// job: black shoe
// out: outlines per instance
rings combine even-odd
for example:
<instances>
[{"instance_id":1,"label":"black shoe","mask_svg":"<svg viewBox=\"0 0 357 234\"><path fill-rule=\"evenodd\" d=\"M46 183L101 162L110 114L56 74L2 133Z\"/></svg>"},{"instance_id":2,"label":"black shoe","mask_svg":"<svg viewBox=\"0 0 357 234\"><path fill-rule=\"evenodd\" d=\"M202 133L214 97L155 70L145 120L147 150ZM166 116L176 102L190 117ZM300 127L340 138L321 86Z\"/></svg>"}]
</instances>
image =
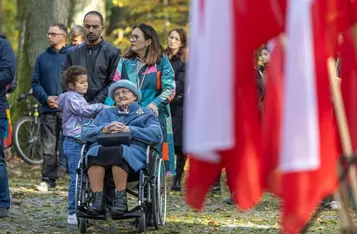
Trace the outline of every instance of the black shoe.
<instances>
[{"instance_id":1,"label":"black shoe","mask_svg":"<svg viewBox=\"0 0 357 234\"><path fill-rule=\"evenodd\" d=\"M114 201L113 200L113 205L114 206L110 207L110 213L112 216L121 215L127 212L128 212L127 199L126 190L121 190L123 191L115 191L116 195Z\"/></svg>"},{"instance_id":2,"label":"black shoe","mask_svg":"<svg viewBox=\"0 0 357 234\"><path fill-rule=\"evenodd\" d=\"M173 184L171 188L172 191L181 191L181 185L180 178L179 176L175 176Z\"/></svg>"},{"instance_id":3,"label":"black shoe","mask_svg":"<svg viewBox=\"0 0 357 234\"><path fill-rule=\"evenodd\" d=\"M147 227L153 227L155 225L154 221L154 217L152 213L150 212L151 213L147 214L146 219L147 220L146 223Z\"/></svg>"},{"instance_id":4,"label":"black shoe","mask_svg":"<svg viewBox=\"0 0 357 234\"><path fill-rule=\"evenodd\" d=\"M225 203L228 205L234 205L234 203L232 197L231 197L227 199L226 198Z\"/></svg>"},{"instance_id":5,"label":"black shoe","mask_svg":"<svg viewBox=\"0 0 357 234\"><path fill-rule=\"evenodd\" d=\"M103 192L94 192L93 195L93 200L90 204L87 211L88 214L97 215L102 214L104 210L103 201Z\"/></svg>"}]
</instances>

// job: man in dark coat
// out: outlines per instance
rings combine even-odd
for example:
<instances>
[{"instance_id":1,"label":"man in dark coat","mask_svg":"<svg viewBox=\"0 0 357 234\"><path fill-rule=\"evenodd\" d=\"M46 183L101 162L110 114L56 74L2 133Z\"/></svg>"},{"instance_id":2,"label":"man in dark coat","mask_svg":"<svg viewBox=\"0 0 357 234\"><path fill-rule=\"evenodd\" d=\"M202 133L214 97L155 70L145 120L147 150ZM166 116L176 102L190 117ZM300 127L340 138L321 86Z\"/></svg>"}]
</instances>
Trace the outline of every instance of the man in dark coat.
<instances>
[{"instance_id":1,"label":"man in dark coat","mask_svg":"<svg viewBox=\"0 0 357 234\"><path fill-rule=\"evenodd\" d=\"M41 136L44 148L43 156L42 177L42 183L36 188L41 191L48 191L49 188L53 188L56 186L56 182L58 170L57 150L59 150L59 141L62 124L62 114L58 108L57 103L57 97L62 93L61 84L61 74L64 61L68 48L66 46L66 37L67 29L65 25L61 24L52 24L49 28L47 35L49 44L50 46L42 53L38 56L36 61L32 79L32 87L34 95L41 104Z\"/></svg>"},{"instance_id":2,"label":"man in dark coat","mask_svg":"<svg viewBox=\"0 0 357 234\"><path fill-rule=\"evenodd\" d=\"M0 35L0 218L8 217L8 210L10 207L10 196L8 180L8 174L5 159L3 139L7 124L6 109L7 100L6 99L7 85L11 84L11 83L15 76L16 64L16 58L10 43L6 39L5 37Z\"/></svg>"},{"instance_id":3,"label":"man in dark coat","mask_svg":"<svg viewBox=\"0 0 357 234\"><path fill-rule=\"evenodd\" d=\"M86 68L88 72L88 90L85 96L86 100L90 103L103 103L108 95L108 88L113 82L114 74L119 62L120 56L120 50L104 40L101 35L105 27L103 17L98 11L89 11L84 18L84 28L86 35L86 41L77 46L71 48L68 52L63 70L65 70L72 65L78 65Z\"/></svg>"}]
</instances>

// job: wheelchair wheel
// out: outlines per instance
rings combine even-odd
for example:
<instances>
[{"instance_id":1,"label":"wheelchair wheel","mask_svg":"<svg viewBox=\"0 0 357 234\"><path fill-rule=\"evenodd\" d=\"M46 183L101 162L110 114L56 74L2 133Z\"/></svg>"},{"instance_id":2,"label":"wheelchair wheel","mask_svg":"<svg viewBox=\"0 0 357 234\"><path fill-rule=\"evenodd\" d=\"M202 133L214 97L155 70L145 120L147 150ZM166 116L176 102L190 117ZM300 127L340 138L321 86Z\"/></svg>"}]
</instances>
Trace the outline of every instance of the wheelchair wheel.
<instances>
[{"instance_id":1,"label":"wheelchair wheel","mask_svg":"<svg viewBox=\"0 0 357 234\"><path fill-rule=\"evenodd\" d=\"M158 158L157 177L157 191L156 198L157 202L158 216L159 224L164 225L165 225L166 219L166 214L167 208L166 210L167 200L167 193L166 180L164 162L161 158Z\"/></svg>"},{"instance_id":2,"label":"wheelchair wheel","mask_svg":"<svg viewBox=\"0 0 357 234\"><path fill-rule=\"evenodd\" d=\"M142 212L141 216L137 218L137 228L139 233L145 232L146 228L146 219L145 212Z\"/></svg>"},{"instance_id":3,"label":"wheelchair wheel","mask_svg":"<svg viewBox=\"0 0 357 234\"><path fill-rule=\"evenodd\" d=\"M87 219L85 218L79 218L79 223L80 233L86 233L87 227Z\"/></svg>"},{"instance_id":4,"label":"wheelchair wheel","mask_svg":"<svg viewBox=\"0 0 357 234\"><path fill-rule=\"evenodd\" d=\"M151 196L152 200L151 205L151 213L153 217L154 225L155 229L159 229L160 222L159 217L159 208L157 192L157 182L156 180L152 182L151 187ZM158 161L155 161L155 168L157 168L157 165L156 165Z\"/></svg>"}]
</instances>

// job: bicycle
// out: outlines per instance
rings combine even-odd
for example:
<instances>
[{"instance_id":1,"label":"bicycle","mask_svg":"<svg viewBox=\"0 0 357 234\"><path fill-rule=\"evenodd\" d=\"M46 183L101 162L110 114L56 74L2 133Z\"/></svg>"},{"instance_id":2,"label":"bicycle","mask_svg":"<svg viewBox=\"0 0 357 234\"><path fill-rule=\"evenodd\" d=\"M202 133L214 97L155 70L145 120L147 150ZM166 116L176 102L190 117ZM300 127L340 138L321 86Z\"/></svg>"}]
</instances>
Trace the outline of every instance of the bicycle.
<instances>
[{"instance_id":1,"label":"bicycle","mask_svg":"<svg viewBox=\"0 0 357 234\"><path fill-rule=\"evenodd\" d=\"M33 96L32 88L28 93L24 93L20 95L17 99L18 102L25 100L27 111L26 115L17 120L14 128L13 135L13 142L16 150L20 157L27 163L31 165L38 165L42 164L43 160L43 149L41 136L40 131L40 113L39 109L40 105L37 101L34 103L30 101L28 97Z\"/></svg>"}]
</instances>

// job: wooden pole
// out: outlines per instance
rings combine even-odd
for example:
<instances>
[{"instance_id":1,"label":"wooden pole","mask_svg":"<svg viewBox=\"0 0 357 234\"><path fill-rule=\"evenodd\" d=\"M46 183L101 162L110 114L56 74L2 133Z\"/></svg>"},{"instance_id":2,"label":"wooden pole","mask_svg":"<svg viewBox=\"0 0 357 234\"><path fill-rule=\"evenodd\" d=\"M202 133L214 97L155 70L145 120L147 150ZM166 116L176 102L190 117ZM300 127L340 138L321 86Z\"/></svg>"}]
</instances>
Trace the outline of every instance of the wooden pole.
<instances>
[{"instance_id":1,"label":"wooden pole","mask_svg":"<svg viewBox=\"0 0 357 234\"><path fill-rule=\"evenodd\" d=\"M347 123L341 91L339 83L337 79L337 75L336 70L334 59L330 56L327 60L328 71L333 103L338 127L341 144L343 153L346 157L351 158L353 153L352 148L351 140ZM339 195L336 190L334 197L341 205L341 211L349 207L345 204L348 204L346 188L343 184L345 184L341 180ZM350 184L352 189L354 202L357 204L357 176L356 169L353 165L349 170L349 174L351 182ZM349 233L353 233L354 228L353 223L347 224L351 222L348 220L344 220L343 216L340 211L340 213L342 224L343 229ZM338 167L339 176L342 174L342 169L340 165ZM352 218L347 210L348 215L348 219Z\"/></svg>"}]
</instances>

